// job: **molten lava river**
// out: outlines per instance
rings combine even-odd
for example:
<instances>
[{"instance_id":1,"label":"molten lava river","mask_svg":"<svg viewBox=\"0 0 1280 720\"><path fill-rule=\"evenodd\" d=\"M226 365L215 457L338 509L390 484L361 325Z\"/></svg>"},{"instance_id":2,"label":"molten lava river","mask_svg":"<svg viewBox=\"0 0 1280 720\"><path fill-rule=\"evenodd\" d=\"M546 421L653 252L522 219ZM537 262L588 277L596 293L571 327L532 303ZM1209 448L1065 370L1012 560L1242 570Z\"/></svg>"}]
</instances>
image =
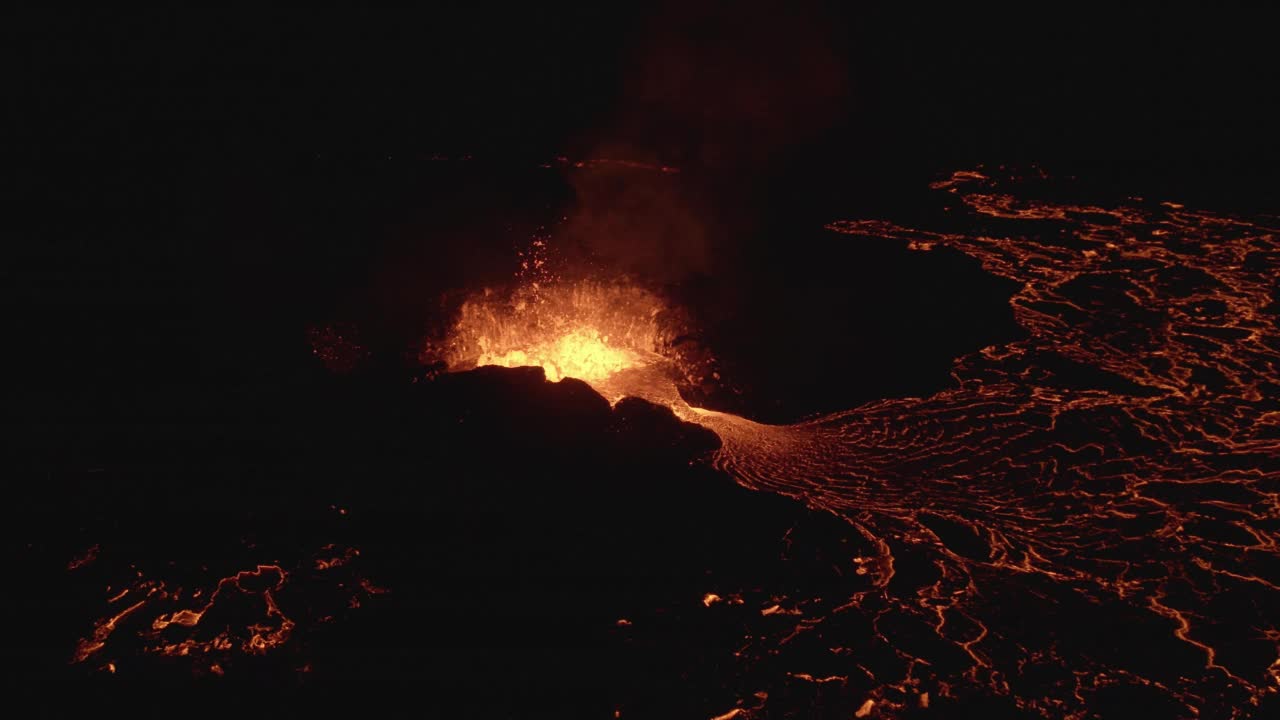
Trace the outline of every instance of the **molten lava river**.
<instances>
[{"instance_id":1,"label":"molten lava river","mask_svg":"<svg viewBox=\"0 0 1280 720\"><path fill-rule=\"evenodd\" d=\"M1092 708L1122 695L1158 717L1244 717L1268 714L1280 685L1280 297L1280 226L1275 219L1249 220L1142 200L1108 208L1022 199L980 172L960 172L933 187L961 202L976 232L938 232L861 219L828 226L851 242L901 242L920 252L949 247L976 259L987 272L1018 282L1012 308L1027 337L955 360L952 387L929 397L883 400L791 425L769 425L688 405L676 390L677 367L659 324L662 306L654 296L627 286L529 284L513 298L481 297L467 304L443 354L452 370L488 364L542 366L549 379L583 378L611 401L630 394L670 407L681 419L712 429L723 442L712 463L749 489L785 495L842 520L848 535L830 576L787 592L708 591L704 605L756 617L740 647L724 658L740 698L717 718L772 717L769 700L789 684L811 684L828 693L856 692L847 705L852 717L913 715L973 687L1033 717L1091 717Z\"/></svg>"},{"instance_id":2,"label":"molten lava river","mask_svg":"<svg viewBox=\"0 0 1280 720\"><path fill-rule=\"evenodd\" d=\"M1280 674L1280 220L1234 217L1137 199L1113 207L1030 200L1022 186L974 172L959 172L935 185L965 230L926 230L871 219L834 222L833 238L849 243L899 242L920 253L949 248L976 259L988 273L1017 282L1011 308L1025 335L954 360L951 386L931 396L880 400L795 424L771 425L689 405L676 388L700 373L668 329L668 309L657 295L626 283L572 283L525 276L515 293L488 293L466 301L451 332L428 352L456 372L482 365L541 366L548 380L583 379L610 401L639 396L715 433L722 443L709 462L747 489L793 498L842 534L814 572L783 584L706 587L696 613L733 615L745 630L713 663L731 694L713 720L785 717L922 717L965 695L993 698L1027 717L1086 718L1121 699L1154 717L1277 717ZM108 667L118 625L141 618L137 635L147 652L197 657L212 674L244 653L272 653L379 590L353 575L332 582L334 610L297 614L288 588L348 573L355 550L335 547L291 565L229 566L223 579L184 589L141 576L112 590L111 609L77 648L75 659ZM637 622L620 618L617 631L641 633Z\"/></svg>"}]
</instances>

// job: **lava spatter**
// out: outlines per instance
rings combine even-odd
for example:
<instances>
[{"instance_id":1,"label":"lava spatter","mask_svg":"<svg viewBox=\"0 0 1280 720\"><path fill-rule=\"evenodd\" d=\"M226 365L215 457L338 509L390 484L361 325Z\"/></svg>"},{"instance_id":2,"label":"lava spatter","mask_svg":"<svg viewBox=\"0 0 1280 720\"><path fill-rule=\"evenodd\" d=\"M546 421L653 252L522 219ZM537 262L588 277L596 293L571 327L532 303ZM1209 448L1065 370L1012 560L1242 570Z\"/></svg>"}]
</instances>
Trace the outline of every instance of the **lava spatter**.
<instances>
[{"instance_id":1,"label":"lava spatter","mask_svg":"<svg viewBox=\"0 0 1280 720\"><path fill-rule=\"evenodd\" d=\"M463 370L485 365L541 367L551 382L570 377L586 381L614 403L627 395L661 399L660 404L679 401L673 379L689 371L673 344L679 330L661 297L638 286L620 281L610 283L550 279L526 282L509 293L488 291L464 302L448 338L424 351L423 360L444 362L450 370Z\"/></svg>"}]
</instances>

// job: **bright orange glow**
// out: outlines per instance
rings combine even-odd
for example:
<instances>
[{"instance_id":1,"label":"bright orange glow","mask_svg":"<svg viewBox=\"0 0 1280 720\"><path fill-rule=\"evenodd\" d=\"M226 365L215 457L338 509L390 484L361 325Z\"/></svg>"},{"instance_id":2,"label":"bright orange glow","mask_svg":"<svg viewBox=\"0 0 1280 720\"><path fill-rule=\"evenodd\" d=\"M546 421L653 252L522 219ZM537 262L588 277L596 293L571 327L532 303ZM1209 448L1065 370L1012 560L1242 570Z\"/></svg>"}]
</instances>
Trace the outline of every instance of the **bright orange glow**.
<instances>
[{"instance_id":1,"label":"bright orange glow","mask_svg":"<svg viewBox=\"0 0 1280 720\"><path fill-rule=\"evenodd\" d=\"M530 281L508 295L487 291L463 303L451 332L442 345L425 349L424 360L444 362L451 371L490 365L509 367L541 367L549 381L557 382L567 377L583 380L612 402L631 394L665 405L680 404L672 378L679 372L678 362L669 350L670 336L666 306L659 297L637 286L624 283L540 283Z\"/></svg>"},{"instance_id":2,"label":"bright orange glow","mask_svg":"<svg viewBox=\"0 0 1280 720\"><path fill-rule=\"evenodd\" d=\"M592 327L579 327L557 339L532 345L525 349L510 350L503 354L487 353L481 355L476 362L477 366L496 365L508 367L539 366L544 369L547 379L554 382L566 377L573 377L587 381L603 380L620 371L643 365L637 354L629 349L611 346L608 338Z\"/></svg>"}]
</instances>

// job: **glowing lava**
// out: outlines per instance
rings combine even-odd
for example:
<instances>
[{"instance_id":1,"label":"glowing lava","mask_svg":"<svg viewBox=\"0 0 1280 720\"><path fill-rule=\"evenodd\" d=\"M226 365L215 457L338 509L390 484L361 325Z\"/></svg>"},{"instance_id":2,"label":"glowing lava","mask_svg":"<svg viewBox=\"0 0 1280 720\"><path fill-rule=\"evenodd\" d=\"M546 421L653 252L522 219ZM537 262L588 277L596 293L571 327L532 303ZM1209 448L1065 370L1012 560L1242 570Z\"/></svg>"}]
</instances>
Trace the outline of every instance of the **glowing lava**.
<instances>
[{"instance_id":1,"label":"glowing lava","mask_svg":"<svg viewBox=\"0 0 1280 720\"><path fill-rule=\"evenodd\" d=\"M929 397L887 399L787 426L766 425L684 404L666 371L657 299L634 290L588 286L519 293L508 302L486 297L465 308L451 341L450 370L482 363L543 365L549 378L581 377L612 401L627 393L664 405L721 436L714 465L748 488L787 495L847 523L849 557L831 560L837 583L816 579L772 592L753 586L726 588L690 601L703 613L735 612L713 598L739 596L758 611L741 646L723 656L739 705L718 717L745 717L764 698L821 690L844 717L897 716L976 693L1005 698L1021 713L1048 718L1087 718L1098 704L1160 705L1164 717L1262 717L1280 694L1280 632L1275 631L1280 571L1280 227L1274 218L1240 218L1137 200L1110 207L1024 198L1023 180L962 171L934 186L964 204L974 228L945 232L867 220L834 222L827 228L856 242L899 242L916 251L948 248L977 259L989 273L1018 282L1010 305L1028 337L961 357L953 364L954 385Z\"/></svg>"},{"instance_id":2,"label":"glowing lava","mask_svg":"<svg viewBox=\"0 0 1280 720\"><path fill-rule=\"evenodd\" d=\"M175 580L148 576L140 570L106 589L108 612L96 622L92 633L78 642L71 659L75 664L93 662L97 668L115 674L118 669L141 666L145 655L188 664L194 674L224 675L228 670L242 666L247 658L283 652L296 655L304 648L295 638L333 621L361 604L359 600L387 592L345 567L360 554L357 549L330 544L320 549L319 554L288 569L272 562L233 572L207 585L186 586ZM287 616L278 599L290 584L294 606ZM306 603L298 603L298 584L306 588Z\"/></svg>"},{"instance_id":3,"label":"glowing lava","mask_svg":"<svg viewBox=\"0 0 1280 720\"><path fill-rule=\"evenodd\" d=\"M623 370L638 367L644 364L634 351L610 345L608 336L601 336L598 330L588 327L580 327L554 340L533 345L526 350L511 350L500 354L484 352L476 361L477 366L496 365L508 367L539 366L544 369L547 379L554 382L566 377L572 377L588 381L601 381Z\"/></svg>"},{"instance_id":4,"label":"glowing lava","mask_svg":"<svg viewBox=\"0 0 1280 720\"><path fill-rule=\"evenodd\" d=\"M423 359L444 362L451 372L489 365L509 367L541 366L550 382L570 377L585 381L612 403L630 394L663 405L682 406L674 379L690 371L671 345L678 326L657 294L622 281L613 283L583 282L528 283L507 294L488 291L463 303L457 320L443 344L427 346Z\"/></svg>"}]
</instances>

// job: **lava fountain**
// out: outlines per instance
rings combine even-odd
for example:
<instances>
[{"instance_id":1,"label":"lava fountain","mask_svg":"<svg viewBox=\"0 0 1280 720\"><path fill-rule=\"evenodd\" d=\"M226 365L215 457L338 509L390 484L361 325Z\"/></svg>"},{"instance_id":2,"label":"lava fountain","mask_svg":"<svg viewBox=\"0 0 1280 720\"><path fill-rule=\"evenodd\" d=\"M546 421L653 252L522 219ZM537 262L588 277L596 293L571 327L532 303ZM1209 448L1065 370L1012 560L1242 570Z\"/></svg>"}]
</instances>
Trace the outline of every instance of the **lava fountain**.
<instances>
[{"instance_id":1,"label":"lava fountain","mask_svg":"<svg viewBox=\"0 0 1280 720\"><path fill-rule=\"evenodd\" d=\"M586 382L613 404L625 396L639 397L684 412L688 408L677 392L676 380L692 371L675 346L680 326L659 296L630 282L554 282L549 283L529 282L508 293L486 291L462 303L457 320L444 342L426 349L426 358L442 361L451 372L489 365L509 367L533 366L542 368L548 381L557 382L569 376Z\"/></svg>"}]
</instances>

